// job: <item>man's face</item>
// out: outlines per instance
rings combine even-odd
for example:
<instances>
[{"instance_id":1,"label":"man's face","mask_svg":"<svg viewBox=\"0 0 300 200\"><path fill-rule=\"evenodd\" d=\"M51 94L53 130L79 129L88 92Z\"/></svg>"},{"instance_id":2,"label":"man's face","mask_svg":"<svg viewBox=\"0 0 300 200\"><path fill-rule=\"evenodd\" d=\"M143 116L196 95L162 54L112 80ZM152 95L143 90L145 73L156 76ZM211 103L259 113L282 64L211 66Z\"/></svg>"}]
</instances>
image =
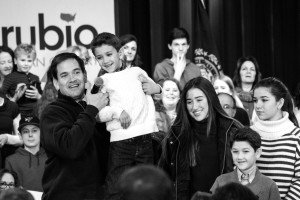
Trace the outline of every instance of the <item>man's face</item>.
<instances>
[{"instance_id":1,"label":"man's face","mask_svg":"<svg viewBox=\"0 0 300 200\"><path fill-rule=\"evenodd\" d=\"M175 39L173 40L171 45L169 44L168 43L168 47L172 52L172 56L175 57L183 55L185 56L189 48L189 44L187 42L186 38L178 38L180 39Z\"/></svg>"},{"instance_id":2,"label":"man's face","mask_svg":"<svg viewBox=\"0 0 300 200\"><path fill-rule=\"evenodd\" d=\"M233 118L235 116L236 110L234 106L234 103L232 99L229 95L225 94L219 94L218 97L221 105L223 109L227 114L229 116Z\"/></svg>"},{"instance_id":3,"label":"man's face","mask_svg":"<svg viewBox=\"0 0 300 200\"><path fill-rule=\"evenodd\" d=\"M58 80L54 79L54 84L57 85L61 93L74 99L75 100L81 100L84 96L85 87L86 79L86 74L83 73L78 62L75 59L71 58L64 61L57 65L57 79Z\"/></svg>"}]
</instances>

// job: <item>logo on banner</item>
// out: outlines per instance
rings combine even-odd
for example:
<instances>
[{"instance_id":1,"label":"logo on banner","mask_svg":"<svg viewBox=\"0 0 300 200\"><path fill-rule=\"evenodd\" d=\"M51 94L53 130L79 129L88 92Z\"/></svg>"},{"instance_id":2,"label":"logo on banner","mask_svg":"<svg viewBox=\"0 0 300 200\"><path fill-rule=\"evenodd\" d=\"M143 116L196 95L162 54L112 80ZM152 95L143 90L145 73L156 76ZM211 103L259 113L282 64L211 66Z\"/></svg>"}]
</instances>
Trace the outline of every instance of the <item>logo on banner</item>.
<instances>
[{"instance_id":1,"label":"logo on banner","mask_svg":"<svg viewBox=\"0 0 300 200\"><path fill-rule=\"evenodd\" d=\"M221 66L220 66L217 58L214 54L210 54L202 49L203 48L199 48L195 50L195 64L200 67L201 75L211 81L212 81L220 76L219 71L220 68L221 70Z\"/></svg>"},{"instance_id":2,"label":"logo on banner","mask_svg":"<svg viewBox=\"0 0 300 200\"><path fill-rule=\"evenodd\" d=\"M61 12L60 17L63 21L69 22L68 23L72 21L75 22L75 20L76 12L74 15L63 13L62 14Z\"/></svg>"}]
</instances>

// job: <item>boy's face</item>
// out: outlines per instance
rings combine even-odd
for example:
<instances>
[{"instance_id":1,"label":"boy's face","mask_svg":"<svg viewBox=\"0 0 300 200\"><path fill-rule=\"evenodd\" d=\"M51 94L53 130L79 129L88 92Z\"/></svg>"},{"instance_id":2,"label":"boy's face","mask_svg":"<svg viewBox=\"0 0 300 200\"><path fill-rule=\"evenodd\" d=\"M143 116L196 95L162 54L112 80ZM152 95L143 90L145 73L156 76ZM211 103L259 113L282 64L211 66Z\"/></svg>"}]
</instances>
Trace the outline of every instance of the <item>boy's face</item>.
<instances>
[{"instance_id":1,"label":"boy's face","mask_svg":"<svg viewBox=\"0 0 300 200\"><path fill-rule=\"evenodd\" d=\"M28 73L33 65L34 63L34 59L32 54L20 54L16 57L18 58L15 58L15 62L17 66L17 70L20 72Z\"/></svg>"},{"instance_id":2,"label":"boy's face","mask_svg":"<svg viewBox=\"0 0 300 200\"><path fill-rule=\"evenodd\" d=\"M40 143L40 128L34 125L27 125L21 129L21 134L24 144L25 147L35 147L39 145Z\"/></svg>"},{"instance_id":3,"label":"boy's face","mask_svg":"<svg viewBox=\"0 0 300 200\"><path fill-rule=\"evenodd\" d=\"M256 161L260 156L261 152L261 149L257 149L256 153L253 148L248 142L244 141L235 141L233 144L232 148L231 150L234 163L240 171L245 172L250 169L255 165Z\"/></svg>"},{"instance_id":4,"label":"boy's face","mask_svg":"<svg viewBox=\"0 0 300 200\"><path fill-rule=\"evenodd\" d=\"M181 56L185 56L189 48L189 46L187 42L186 38L178 38L173 40L171 45L169 44L168 43L168 47L172 52L173 57Z\"/></svg>"},{"instance_id":5,"label":"boy's face","mask_svg":"<svg viewBox=\"0 0 300 200\"><path fill-rule=\"evenodd\" d=\"M109 73L115 72L116 70L120 68L121 64L120 56L116 49L112 46L108 45L103 45L99 47L96 47L94 53L95 53L95 57L101 67L102 68Z\"/></svg>"}]
</instances>

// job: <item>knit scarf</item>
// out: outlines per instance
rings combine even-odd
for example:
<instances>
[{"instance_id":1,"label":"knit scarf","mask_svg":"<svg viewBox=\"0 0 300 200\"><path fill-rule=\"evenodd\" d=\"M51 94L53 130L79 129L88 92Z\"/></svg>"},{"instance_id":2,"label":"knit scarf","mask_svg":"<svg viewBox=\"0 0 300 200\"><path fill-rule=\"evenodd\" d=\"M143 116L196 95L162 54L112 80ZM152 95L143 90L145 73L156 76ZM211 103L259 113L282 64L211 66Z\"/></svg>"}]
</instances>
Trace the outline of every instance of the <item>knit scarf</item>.
<instances>
[{"instance_id":1,"label":"knit scarf","mask_svg":"<svg viewBox=\"0 0 300 200\"><path fill-rule=\"evenodd\" d=\"M261 120L256 116L251 127L251 128L259 133L261 137L269 139L278 138L284 135L284 134L291 133L295 126L289 119L289 113L284 111L283 114L283 118L273 121L265 121Z\"/></svg>"}]
</instances>

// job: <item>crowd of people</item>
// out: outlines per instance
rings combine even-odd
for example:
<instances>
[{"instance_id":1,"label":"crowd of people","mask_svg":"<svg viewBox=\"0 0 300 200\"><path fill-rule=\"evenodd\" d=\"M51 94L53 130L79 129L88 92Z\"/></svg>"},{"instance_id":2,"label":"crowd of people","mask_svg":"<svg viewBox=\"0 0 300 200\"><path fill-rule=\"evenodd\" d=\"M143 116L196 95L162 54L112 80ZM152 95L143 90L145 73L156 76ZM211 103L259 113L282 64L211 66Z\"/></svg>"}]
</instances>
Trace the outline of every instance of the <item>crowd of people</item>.
<instances>
[{"instance_id":1,"label":"crowd of people","mask_svg":"<svg viewBox=\"0 0 300 200\"><path fill-rule=\"evenodd\" d=\"M30 72L36 58L36 51L34 45L21 43L13 52L9 47L0 46L0 194L0 200L5 197L20 194L29 199L34 199L29 192L41 192L43 200L63 200L67 199L82 200L116 199L127 200L147 199L151 200L226 199L295 200L300 199L300 131L299 127L300 83L294 97L282 81L274 77L266 77L262 79L257 60L253 56L239 57L233 79L224 74L211 78L203 77L199 66L186 57L191 42L187 31L182 28L174 28L169 32L167 45L172 55L155 66L153 74L147 74L140 57L138 40L134 35L128 34L119 37L111 33L101 32L91 41L90 49L80 46L72 46L57 54L52 60L47 72L47 81L42 88L40 78Z\"/></svg>"}]
</instances>

